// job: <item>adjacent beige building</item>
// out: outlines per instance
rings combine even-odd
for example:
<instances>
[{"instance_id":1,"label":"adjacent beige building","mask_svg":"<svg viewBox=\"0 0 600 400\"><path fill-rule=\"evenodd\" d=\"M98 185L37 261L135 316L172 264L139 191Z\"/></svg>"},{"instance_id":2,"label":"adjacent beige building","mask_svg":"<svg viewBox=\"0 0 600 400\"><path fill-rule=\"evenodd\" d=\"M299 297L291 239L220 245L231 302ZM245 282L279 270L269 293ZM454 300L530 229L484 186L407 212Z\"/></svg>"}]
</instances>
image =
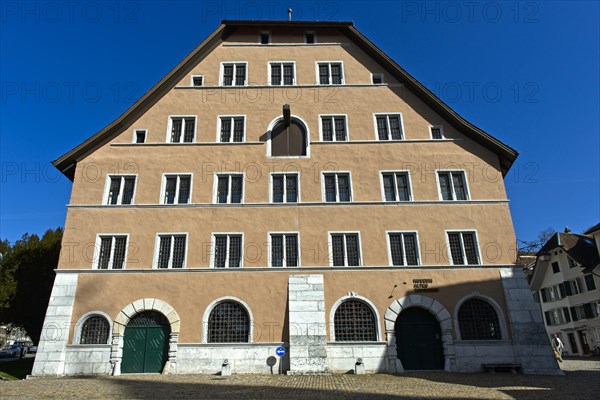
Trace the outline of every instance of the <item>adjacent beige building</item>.
<instances>
[{"instance_id":1,"label":"adjacent beige building","mask_svg":"<svg viewBox=\"0 0 600 400\"><path fill-rule=\"evenodd\" d=\"M518 155L516 151L460 117L347 22L225 21L151 90L111 124L53 163L73 182L57 276L46 318L44 334L34 368L33 375L148 373L260 373L399 372L409 369L481 370L483 364L496 364L530 373L558 373L544 330L542 320L516 259L515 237L503 178Z\"/></svg>"}]
</instances>

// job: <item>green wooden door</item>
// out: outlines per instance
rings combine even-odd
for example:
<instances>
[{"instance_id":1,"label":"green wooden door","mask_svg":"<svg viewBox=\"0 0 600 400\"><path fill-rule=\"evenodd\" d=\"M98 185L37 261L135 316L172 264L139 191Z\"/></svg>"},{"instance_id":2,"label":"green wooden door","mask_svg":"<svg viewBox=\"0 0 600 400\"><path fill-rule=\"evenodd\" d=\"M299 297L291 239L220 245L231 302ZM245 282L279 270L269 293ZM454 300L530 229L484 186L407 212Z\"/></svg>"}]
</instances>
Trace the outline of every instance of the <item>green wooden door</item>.
<instances>
[{"instance_id":1,"label":"green wooden door","mask_svg":"<svg viewBox=\"0 0 600 400\"><path fill-rule=\"evenodd\" d=\"M161 373L168 358L168 340L170 333L170 326L164 315L154 312L143 312L131 319L125 330L124 337L123 356L121 370L122 373Z\"/></svg>"},{"instance_id":2,"label":"green wooden door","mask_svg":"<svg viewBox=\"0 0 600 400\"><path fill-rule=\"evenodd\" d=\"M400 359L405 370L438 370L444 368L444 359L440 325L434 316L426 310L416 307L412 307L402 312L398 317L395 324L395 328L397 351L397 356Z\"/></svg>"}]
</instances>

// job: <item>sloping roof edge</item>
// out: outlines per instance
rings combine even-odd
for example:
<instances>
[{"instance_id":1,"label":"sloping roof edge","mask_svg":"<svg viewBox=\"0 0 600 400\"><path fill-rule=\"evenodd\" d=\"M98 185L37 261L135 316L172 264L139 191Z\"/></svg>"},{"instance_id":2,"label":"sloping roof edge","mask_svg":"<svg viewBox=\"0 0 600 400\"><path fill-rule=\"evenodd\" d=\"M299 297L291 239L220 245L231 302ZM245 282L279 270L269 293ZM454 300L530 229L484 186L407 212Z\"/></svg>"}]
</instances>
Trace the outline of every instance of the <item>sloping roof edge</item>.
<instances>
[{"instance_id":1,"label":"sloping roof edge","mask_svg":"<svg viewBox=\"0 0 600 400\"><path fill-rule=\"evenodd\" d=\"M519 154L515 150L467 121L463 118L405 70L372 42L355 28L352 22L344 22L326 21L322 22L306 21L297 21L223 20L218 28L214 31L162 79L116 119L104 128L82 143L52 162L53 165L73 181L76 163L112 138L136 119L138 114L145 111L158 101L168 90L172 89L181 78L187 72L205 55L209 52L236 27L243 26L281 26L336 27L342 29L362 49L383 65L420 98L435 111L439 113L462 133L499 155L500 167L504 177Z\"/></svg>"}]
</instances>

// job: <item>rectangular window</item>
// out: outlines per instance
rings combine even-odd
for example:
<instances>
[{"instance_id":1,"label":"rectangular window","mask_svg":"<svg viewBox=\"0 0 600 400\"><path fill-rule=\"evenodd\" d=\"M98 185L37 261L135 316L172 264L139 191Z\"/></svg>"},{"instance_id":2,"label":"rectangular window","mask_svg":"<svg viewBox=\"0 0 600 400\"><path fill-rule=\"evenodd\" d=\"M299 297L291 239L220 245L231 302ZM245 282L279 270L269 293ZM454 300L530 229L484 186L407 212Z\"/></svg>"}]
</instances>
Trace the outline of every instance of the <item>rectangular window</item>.
<instances>
[{"instance_id":1,"label":"rectangular window","mask_svg":"<svg viewBox=\"0 0 600 400\"><path fill-rule=\"evenodd\" d=\"M307 44L315 44L316 42L316 36L314 32L305 32L304 36L306 45Z\"/></svg>"},{"instance_id":2,"label":"rectangular window","mask_svg":"<svg viewBox=\"0 0 600 400\"><path fill-rule=\"evenodd\" d=\"M376 124L377 128L378 140L384 141L385 140L402 140L403 138L402 119L401 114L380 114L375 116Z\"/></svg>"},{"instance_id":3,"label":"rectangular window","mask_svg":"<svg viewBox=\"0 0 600 400\"><path fill-rule=\"evenodd\" d=\"M266 32L266 31L264 32L260 32L259 37L260 44L270 44L271 42L271 37L270 32Z\"/></svg>"},{"instance_id":4,"label":"rectangular window","mask_svg":"<svg viewBox=\"0 0 600 400\"><path fill-rule=\"evenodd\" d=\"M346 116L321 116L321 120L322 138L323 141L347 141L347 131Z\"/></svg>"},{"instance_id":5,"label":"rectangular window","mask_svg":"<svg viewBox=\"0 0 600 400\"><path fill-rule=\"evenodd\" d=\"M560 271L559 263L558 262L554 262L551 264L552 266L553 273L559 273Z\"/></svg>"},{"instance_id":6,"label":"rectangular window","mask_svg":"<svg viewBox=\"0 0 600 400\"><path fill-rule=\"evenodd\" d=\"M214 253L213 264L214 268L240 268L242 265L242 235L238 234L214 234Z\"/></svg>"},{"instance_id":7,"label":"rectangular window","mask_svg":"<svg viewBox=\"0 0 600 400\"><path fill-rule=\"evenodd\" d=\"M548 297L547 290L546 288L542 288L541 290L540 288L540 293L543 304L544 303L548 301Z\"/></svg>"},{"instance_id":8,"label":"rectangular window","mask_svg":"<svg viewBox=\"0 0 600 400\"><path fill-rule=\"evenodd\" d=\"M204 82L204 76L200 75L195 75L197 76L192 76L191 81L192 79L192 86L195 87L202 87Z\"/></svg>"},{"instance_id":9,"label":"rectangular window","mask_svg":"<svg viewBox=\"0 0 600 400\"><path fill-rule=\"evenodd\" d=\"M594 276L591 274L589 274L584 276L585 281L586 285L587 291L591 291L596 289L596 285L594 280Z\"/></svg>"},{"instance_id":10,"label":"rectangular window","mask_svg":"<svg viewBox=\"0 0 600 400\"><path fill-rule=\"evenodd\" d=\"M272 203L298 203L298 174L272 174Z\"/></svg>"},{"instance_id":11,"label":"rectangular window","mask_svg":"<svg viewBox=\"0 0 600 400\"><path fill-rule=\"evenodd\" d=\"M438 171L438 175L439 187L442 200L449 201L468 200L468 193L464 171Z\"/></svg>"},{"instance_id":12,"label":"rectangular window","mask_svg":"<svg viewBox=\"0 0 600 400\"><path fill-rule=\"evenodd\" d=\"M99 269L124 269L125 257L127 243L127 236L123 235L117 235L105 236L99 236L99 246L96 261L97 261L96 268Z\"/></svg>"},{"instance_id":13,"label":"rectangular window","mask_svg":"<svg viewBox=\"0 0 600 400\"><path fill-rule=\"evenodd\" d=\"M183 268L185 265L185 260L187 236L184 234L162 234L158 236L158 250L156 267L160 269L175 268Z\"/></svg>"},{"instance_id":14,"label":"rectangular window","mask_svg":"<svg viewBox=\"0 0 600 400\"><path fill-rule=\"evenodd\" d=\"M431 133L431 138L434 140L439 140L444 138L443 135L443 127L441 126L432 126L430 127Z\"/></svg>"},{"instance_id":15,"label":"rectangular window","mask_svg":"<svg viewBox=\"0 0 600 400\"><path fill-rule=\"evenodd\" d=\"M383 78L383 74L379 73L373 73L372 76L372 83L375 84L383 84L384 82Z\"/></svg>"},{"instance_id":16,"label":"rectangular window","mask_svg":"<svg viewBox=\"0 0 600 400\"><path fill-rule=\"evenodd\" d=\"M450 250L451 260L453 265L476 265L480 264L477 246L476 232L448 232L448 239Z\"/></svg>"},{"instance_id":17,"label":"rectangular window","mask_svg":"<svg viewBox=\"0 0 600 400\"><path fill-rule=\"evenodd\" d=\"M170 143L191 143L194 141L195 131L195 117L171 117L171 124Z\"/></svg>"},{"instance_id":18,"label":"rectangular window","mask_svg":"<svg viewBox=\"0 0 600 400\"><path fill-rule=\"evenodd\" d=\"M325 199L326 202L351 202L351 190L350 175L347 173L324 173L323 176L324 181Z\"/></svg>"},{"instance_id":19,"label":"rectangular window","mask_svg":"<svg viewBox=\"0 0 600 400\"><path fill-rule=\"evenodd\" d=\"M244 142L245 130L245 116L224 116L220 118L220 142L223 143Z\"/></svg>"},{"instance_id":20,"label":"rectangular window","mask_svg":"<svg viewBox=\"0 0 600 400\"><path fill-rule=\"evenodd\" d=\"M270 62L270 85L295 85L295 68L293 62Z\"/></svg>"},{"instance_id":21,"label":"rectangular window","mask_svg":"<svg viewBox=\"0 0 600 400\"><path fill-rule=\"evenodd\" d=\"M298 235L294 233L292 234L270 234L271 246L270 252L271 256L271 267L297 267L299 263Z\"/></svg>"},{"instance_id":22,"label":"rectangular window","mask_svg":"<svg viewBox=\"0 0 600 400\"><path fill-rule=\"evenodd\" d=\"M246 73L247 65L244 61L243 63L222 63L222 86L244 86L246 83Z\"/></svg>"},{"instance_id":23,"label":"rectangular window","mask_svg":"<svg viewBox=\"0 0 600 400\"><path fill-rule=\"evenodd\" d=\"M360 254L359 235L356 233L331 233L331 266L360 266Z\"/></svg>"},{"instance_id":24,"label":"rectangular window","mask_svg":"<svg viewBox=\"0 0 600 400\"><path fill-rule=\"evenodd\" d=\"M164 182L163 204L187 204L190 202L191 188L191 175L165 175Z\"/></svg>"},{"instance_id":25,"label":"rectangular window","mask_svg":"<svg viewBox=\"0 0 600 400\"><path fill-rule=\"evenodd\" d=\"M228 175L217 175L217 184L216 203L242 203L243 191L243 175L233 174Z\"/></svg>"},{"instance_id":26,"label":"rectangular window","mask_svg":"<svg viewBox=\"0 0 600 400\"><path fill-rule=\"evenodd\" d=\"M108 177L109 179L105 204L110 205L122 205L133 204L134 193L135 189L136 177L129 175L113 175Z\"/></svg>"},{"instance_id":27,"label":"rectangular window","mask_svg":"<svg viewBox=\"0 0 600 400\"><path fill-rule=\"evenodd\" d=\"M146 137L147 131L145 130L136 130L135 133L135 143L139 144L147 142L146 141Z\"/></svg>"},{"instance_id":28,"label":"rectangular window","mask_svg":"<svg viewBox=\"0 0 600 400\"><path fill-rule=\"evenodd\" d=\"M383 191L385 197L385 201L411 201L411 194L409 176L408 172L386 172L382 174Z\"/></svg>"},{"instance_id":29,"label":"rectangular window","mask_svg":"<svg viewBox=\"0 0 600 400\"><path fill-rule=\"evenodd\" d=\"M571 321L571 317L569 311L570 310L566 307L564 308L562 308L563 318L565 322L566 323L572 322Z\"/></svg>"},{"instance_id":30,"label":"rectangular window","mask_svg":"<svg viewBox=\"0 0 600 400\"><path fill-rule=\"evenodd\" d=\"M418 249L418 245L416 233L392 232L393 233L388 233L389 243L392 265L396 266L411 265L419 265Z\"/></svg>"},{"instance_id":31,"label":"rectangular window","mask_svg":"<svg viewBox=\"0 0 600 400\"><path fill-rule=\"evenodd\" d=\"M343 66L341 62L317 62L318 70L318 81L320 85L330 85L343 84Z\"/></svg>"}]
</instances>

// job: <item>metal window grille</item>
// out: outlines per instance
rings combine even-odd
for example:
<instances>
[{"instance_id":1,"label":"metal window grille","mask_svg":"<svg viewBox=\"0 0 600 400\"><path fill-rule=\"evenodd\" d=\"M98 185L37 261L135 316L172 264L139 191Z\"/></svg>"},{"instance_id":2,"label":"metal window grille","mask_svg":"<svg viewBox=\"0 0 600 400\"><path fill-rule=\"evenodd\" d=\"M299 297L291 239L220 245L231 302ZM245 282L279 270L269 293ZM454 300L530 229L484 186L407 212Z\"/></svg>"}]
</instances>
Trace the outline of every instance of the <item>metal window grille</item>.
<instances>
[{"instance_id":1,"label":"metal window grille","mask_svg":"<svg viewBox=\"0 0 600 400\"><path fill-rule=\"evenodd\" d=\"M234 118L233 121L234 121L233 138L233 142L242 142L243 140L244 128L244 118Z\"/></svg>"},{"instance_id":2,"label":"metal window grille","mask_svg":"<svg viewBox=\"0 0 600 400\"><path fill-rule=\"evenodd\" d=\"M377 126L378 132L378 136L379 140L388 140L388 132L387 121L385 116L377 116L376 119Z\"/></svg>"},{"instance_id":3,"label":"metal window grille","mask_svg":"<svg viewBox=\"0 0 600 400\"><path fill-rule=\"evenodd\" d=\"M354 234L348 234L344 236L346 240L347 262L347 266L360 266L360 255L358 243L358 236Z\"/></svg>"},{"instance_id":4,"label":"metal window grille","mask_svg":"<svg viewBox=\"0 0 600 400\"><path fill-rule=\"evenodd\" d=\"M438 174L439 178L440 190L442 197L443 200L453 200L452 190L451 189L450 184L451 186L450 179L450 174L446 172L441 172Z\"/></svg>"},{"instance_id":5,"label":"metal window grille","mask_svg":"<svg viewBox=\"0 0 600 400\"><path fill-rule=\"evenodd\" d=\"M208 343L232 343L249 342L250 323L248 314L244 307L237 303L232 301L226 301L219 304L211 311L208 322Z\"/></svg>"},{"instance_id":6,"label":"metal window grille","mask_svg":"<svg viewBox=\"0 0 600 400\"><path fill-rule=\"evenodd\" d=\"M287 175L286 178L286 202L290 203L297 202L298 200L298 179L297 175Z\"/></svg>"},{"instance_id":7,"label":"metal window grille","mask_svg":"<svg viewBox=\"0 0 600 400\"><path fill-rule=\"evenodd\" d=\"M273 234L271 237L271 265L274 267L293 267L298 266L298 246L297 235L293 234Z\"/></svg>"},{"instance_id":8,"label":"metal window grille","mask_svg":"<svg viewBox=\"0 0 600 400\"><path fill-rule=\"evenodd\" d=\"M135 177L124 177L123 193L122 195L121 204L131 204L132 202L134 190L135 182Z\"/></svg>"},{"instance_id":9,"label":"metal window grille","mask_svg":"<svg viewBox=\"0 0 600 400\"><path fill-rule=\"evenodd\" d=\"M400 117L398 116L388 116L389 123L390 127L391 136L392 140L401 140L402 138L402 133L400 121Z\"/></svg>"},{"instance_id":10,"label":"metal window grille","mask_svg":"<svg viewBox=\"0 0 600 400\"><path fill-rule=\"evenodd\" d=\"M283 189L284 177L282 176L273 176L273 202L282 203L284 200L284 187Z\"/></svg>"},{"instance_id":11,"label":"metal window grille","mask_svg":"<svg viewBox=\"0 0 600 400\"><path fill-rule=\"evenodd\" d=\"M273 267L282 267L284 258L283 249L283 235L271 235L271 263Z\"/></svg>"},{"instance_id":12,"label":"metal window grille","mask_svg":"<svg viewBox=\"0 0 600 400\"><path fill-rule=\"evenodd\" d=\"M326 201L329 202L335 202L337 199L336 192L336 188L335 175L333 174L329 174L324 176L325 182L325 193Z\"/></svg>"},{"instance_id":13,"label":"metal window grille","mask_svg":"<svg viewBox=\"0 0 600 400\"><path fill-rule=\"evenodd\" d=\"M281 71L280 64L271 64L271 85L280 85L281 83Z\"/></svg>"},{"instance_id":14,"label":"metal window grille","mask_svg":"<svg viewBox=\"0 0 600 400\"><path fill-rule=\"evenodd\" d=\"M195 119L193 118L187 118L183 121L185 121L184 132L184 136L183 140L184 142L189 143L193 142L195 125Z\"/></svg>"},{"instance_id":15,"label":"metal window grille","mask_svg":"<svg viewBox=\"0 0 600 400\"><path fill-rule=\"evenodd\" d=\"M398 199L401 201L410 201L410 190L408 182L408 175L405 173L396 173L396 182L398 193Z\"/></svg>"},{"instance_id":16,"label":"metal window grille","mask_svg":"<svg viewBox=\"0 0 600 400\"><path fill-rule=\"evenodd\" d=\"M392 174L383 174L383 181L385 197L386 201L396 201L396 193L394 187L394 175Z\"/></svg>"},{"instance_id":17,"label":"metal window grille","mask_svg":"<svg viewBox=\"0 0 600 400\"><path fill-rule=\"evenodd\" d=\"M392 258L392 264L396 266L404 265L404 253L402 241L402 234L389 234L390 245L390 249Z\"/></svg>"},{"instance_id":18,"label":"metal window grille","mask_svg":"<svg viewBox=\"0 0 600 400\"><path fill-rule=\"evenodd\" d=\"M101 243L98 262L98 269L109 269L110 258L112 247L112 237L101 237Z\"/></svg>"},{"instance_id":19,"label":"metal window grille","mask_svg":"<svg viewBox=\"0 0 600 400\"><path fill-rule=\"evenodd\" d=\"M358 238L358 234L331 234L332 250L332 260L334 266L360 266L360 252Z\"/></svg>"},{"instance_id":20,"label":"metal window grille","mask_svg":"<svg viewBox=\"0 0 600 400\"><path fill-rule=\"evenodd\" d=\"M226 86L232 86L233 84L233 77L234 69L233 65L224 65L223 70L223 85Z\"/></svg>"},{"instance_id":21,"label":"metal window grille","mask_svg":"<svg viewBox=\"0 0 600 400\"><path fill-rule=\"evenodd\" d=\"M346 130L345 117L336 117L334 118L335 124L335 131L336 141L345 141L346 139Z\"/></svg>"},{"instance_id":22,"label":"metal window grille","mask_svg":"<svg viewBox=\"0 0 600 400\"><path fill-rule=\"evenodd\" d=\"M158 312L154 311L144 311L132 317L127 326L130 327L166 327L170 326L170 323L166 317L162 314Z\"/></svg>"},{"instance_id":23,"label":"metal window grille","mask_svg":"<svg viewBox=\"0 0 600 400\"><path fill-rule=\"evenodd\" d=\"M174 143L179 143L181 139L182 127L183 122L182 118L172 118L172 123L171 142Z\"/></svg>"},{"instance_id":24,"label":"metal window grille","mask_svg":"<svg viewBox=\"0 0 600 400\"><path fill-rule=\"evenodd\" d=\"M460 235L460 233L449 233L448 236L452 261L454 265L460 265L464 264L463 250Z\"/></svg>"},{"instance_id":25,"label":"metal window grille","mask_svg":"<svg viewBox=\"0 0 600 400\"><path fill-rule=\"evenodd\" d=\"M226 143L230 142L231 130L231 118L221 118L221 142Z\"/></svg>"},{"instance_id":26,"label":"metal window grille","mask_svg":"<svg viewBox=\"0 0 600 400\"><path fill-rule=\"evenodd\" d=\"M241 203L242 197L242 177L240 176L231 176L231 203Z\"/></svg>"},{"instance_id":27,"label":"metal window grille","mask_svg":"<svg viewBox=\"0 0 600 400\"><path fill-rule=\"evenodd\" d=\"M157 268L168 268L169 264L172 236L160 236L159 248L158 263Z\"/></svg>"},{"instance_id":28,"label":"metal window grille","mask_svg":"<svg viewBox=\"0 0 600 400\"><path fill-rule=\"evenodd\" d=\"M286 250L285 259L287 267L294 267L298 266L298 240L297 235L285 235L286 245Z\"/></svg>"},{"instance_id":29,"label":"metal window grille","mask_svg":"<svg viewBox=\"0 0 600 400\"><path fill-rule=\"evenodd\" d=\"M172 264L172 268L183 268L185 256L186 240L186 236L173 236L173 247Z\"/></svg>"},{"instance_id":30,"label":"metal window grille","mask_svg":"<svg viewBox=\"0 0 600 400\"><path fill-rule=\"evenodd\" d=\"M108 321L104 317L98 316L92 316L87 319L84 323L81 330L80 344L107 344L109 336L110 330L110 326Z\"/></svg>"},{"instance_id":31,"label":"metal window grille","mask_svg":"<svg viewBox=\"0 0 600 400\"><path fill-rule=\"evenodd\" d=\"M432 127L431 130L432 139L442 139L442 135L441 128L437 127Z\"/></svg>"},{"instance_id":32,"label":"metal window grille","mask_svg":"<svg viewBox=\"0 0 600 400\"><path fill-rule=\"evenodd\" d=\"M179 190L178 203L181 204L185 204L189 202L191 186L191 177L187 176L181 176L183 177L179 177Z\"/></svg>"},{"instance_id":33,"label":"metal window grille","mask_svg":"<svg viewBox=\"0 0 600 400\"><path fill-rule=\"evenodd\" d=\"M246 69L245 65L241 64L237 64L235 67L235 76L236 74L235 85L238 86L242 86L245 84L246 76Z\"/></svg>"},{"instance_id":34,"label":"metal window grille","mask_svg":"<svg viewBox=\"0 0 600 400\"><path fill-rule=\"evenodd\" d=\"M501 336L498 318L496 312L488 302L480 299L472 299L463 303L460 308L458 314L459 329L463 340L500 340Z\"/></svg>"},{"instance_id":35,"label":"metal window grille","mask_svg":"<svg viewBox=\"0 0 600 400\"><path fill-rule=\"evenodd\" d=\"M294 77L294 68L293 64L283 64L283 84L286 85L293 85Z\"/></svg>"},{"instance_id":36,"label":"metal window grille","mask_svg":"<svg viewBox=\"0 0 600 400\"><path fill-rule=\"evenodd\" d=\"M229 238L229 268L239 268L241 264L241 236L235 235L231 235Z\"/></svg>"},{"instance_id":37,"label":"metal window grille","mask_svg":"<svg viewBox=\"0 0 600 400\"><path fill-rule=\"evenodd\" d=\"M330 63L331 73L331 80L332 84L341 84L342 82L342 71L341 64L337 63L332 63L331 65Z\"/></svg>"},{"instance_id":38,"label":"metal window grille","mask_svg":"<svg viewBox=\"0 0 600 400\"><path fill-rule=\"evenodd\" d=\"M322 117L322 128L323 140L326 141L333 141L333 137L332 118L330 117Z\"/></svg>"},{"instance_id":39,"label":"metal window grille","mask_svg":"<svg viewBox=\"0 0 600 400\"><path fill-rule=\"evenodd\" d=\"M349 202L351 196L349 175L345 174L337 174L337 179L339 198L339 202Z\"/></svg>"},{"instance_id":40,"label":"metal window grille","mask_svg":"<svg viewBox=\"0 0 600 400\"><path fill-rule=\"evenodd\" d=\"M345 266L345 257L344 240L343 235L332 235L332 250L333 266Z\"/></svg>"},{"instance_id":41,"label":"metal window grille","mask_svg":"<svg viewBox=\"0 0 600 400\"><path fill-rule=\"evenodd\" d=\"M225 268L226 264L227 250L227 236L216 236L215 239L214 268Z\"/></svg>"},{"instance_id":42,"label":"metal window grille","mask_svg":"<svg viewBox=\"0 0 600 400\"><path fill-rule=\"evenodd\" d=\"M373 310L368 305L361 301L357 300L346 300L339 306L334 315L335 341L377 341L376 320Z\"/></svg>"},{"instance_id":43,"label":"metal window grille","mask_svg":"<svg viewBox=\"0 0 600 400\"><path fill-rule=\"evenodd\" d=\"M462 237L464 245L464 249L467 261L467 263L471 265L475 265L479 264L479 259L476 245L476 241L474 233L462 233Z\"/></svg>"},{"instance_id":44,"label":"metal window grille","mask_svg":"<svg viewBox=\"0 0 600 400\"><path fill-rule=\"evenodd\" d=\"M228 201L229 187L229 176L219 176L218 179L217 199L218 203L227 203Z\"/></svg>"},{"instance_id":45,"label":"metal window grille","mask_svg":"<svg viewBox=\"0 0 600 400\"><path fill-rule=\"evenodd\" d=\"M404 242L404 246L406 257L406 261L407 265L417 265L419 264L417 248L416 234L403 234Z\"/></svg>"},{"instance_id":46,"label":"metal window grille","mask_svg":"<svg viewBox=\"0 0 600 400\"><path fill-rule=\"evenodd\" d=\"M320 63L319 66L319 83L322 84L328 84L330 83L329 74L329 64L324 63Z\"/></svg>"},{"instance_id":47,"label":"metal window grille","mask_svg":"<svg viewBox=\"0 0 600 400\"><path fill-rule=\"evenodd\" d=\"M114 269L122 269L124 264L126 248L126 237L114 237L114 249L112 267Z\"/></svg>"},{"instance_id":48,"label":"metal window grille","mask_svg":"<svg viewBox=\"0 0 600 400\"><path fill-rule=\"evenodd\" d=\"M466 186L465 188L464 176L462 172L452 172L452 182L456 200L467 200Z\"/></svg>"}]
</instances>

